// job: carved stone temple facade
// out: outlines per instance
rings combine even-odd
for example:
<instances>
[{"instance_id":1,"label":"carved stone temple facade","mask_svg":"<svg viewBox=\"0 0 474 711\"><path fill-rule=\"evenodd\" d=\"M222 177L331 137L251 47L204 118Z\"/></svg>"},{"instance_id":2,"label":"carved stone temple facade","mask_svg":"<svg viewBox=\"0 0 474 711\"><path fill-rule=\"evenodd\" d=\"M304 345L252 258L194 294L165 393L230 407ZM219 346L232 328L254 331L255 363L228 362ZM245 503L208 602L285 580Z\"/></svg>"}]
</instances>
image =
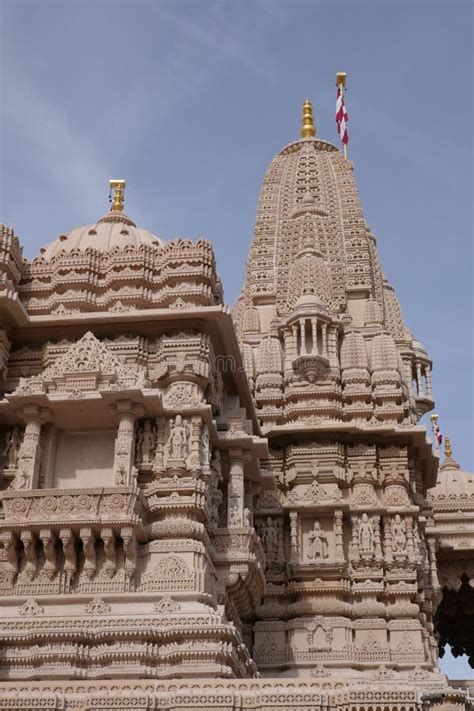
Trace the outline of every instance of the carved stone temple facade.
<instances>
[{"instance_id":1,"label":"carved stone temple facade","mask_svg":"<svg viewBox=\"0 0 474 711\"><path fill-rule=\"evenodd\" d=\"M28 262L11 227L2 227L0 249L0 709L166 709L394 711L462 711L472 707L468 684L449 683L438 667L438 648L447 643L474 658L474 477L460 469L448 447L442 466L419 420L434 407L430 357L406 327L395 293L381 271L375 238L365 222L354 179L354 167L332 144L315 137L310 103L305 103L302 137L286 146L272 161L263 182L244 286L232 314L225 304L210 242L181 239L163 242L123 213L123 181L115 181L111 211L95 223L61 235Z\"/></svg>"}]
</instances>

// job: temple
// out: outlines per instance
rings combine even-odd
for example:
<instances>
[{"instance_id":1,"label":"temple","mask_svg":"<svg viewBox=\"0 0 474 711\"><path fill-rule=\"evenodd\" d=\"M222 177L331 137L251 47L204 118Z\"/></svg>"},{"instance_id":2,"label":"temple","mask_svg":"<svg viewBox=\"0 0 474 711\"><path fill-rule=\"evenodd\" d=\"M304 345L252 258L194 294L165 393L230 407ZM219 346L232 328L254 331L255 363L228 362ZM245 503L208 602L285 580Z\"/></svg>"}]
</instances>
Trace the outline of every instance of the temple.
<instances>
[{"instance_id":1,"label":"temple","mask_svg":"<svg viewBox=\"0 0 474 711\"><path fill-rule=\"evenodd\" d=\"M370 711L466 711L472 707L473 682L448 682L437 661L447 644L474 663L474 477L456 463L448 439L442 464L419 419L434 408L430 357L406 326L395 292L381 271L376 240L365 222L354 178L354 167L333 144L317 138L311 103L305 101L300 138L283 148L265 172L243 288L232 312L226 305L210 242L179 239L164 242L124 214L125 181L111 180L111 210L96 222L61 235L28 262L13 229L2 225L0 247L0 650L0 707L7 709L174 709Z\"/></svg>"}]
</instances>

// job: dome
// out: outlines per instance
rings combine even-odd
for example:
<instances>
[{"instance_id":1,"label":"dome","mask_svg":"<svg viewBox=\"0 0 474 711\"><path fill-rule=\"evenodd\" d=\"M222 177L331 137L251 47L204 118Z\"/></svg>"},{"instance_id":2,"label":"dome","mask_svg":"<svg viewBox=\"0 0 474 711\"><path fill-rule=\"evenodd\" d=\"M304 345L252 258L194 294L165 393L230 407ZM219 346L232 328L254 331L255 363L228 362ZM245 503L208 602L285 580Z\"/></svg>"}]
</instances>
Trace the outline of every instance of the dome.
<instances>
[{"instance_id":1,"label":"dome","mask_svg":"<svg viewBox=\"0 0 474 711\"><path fill-rule=\"evenodd\" d=\"M88 249L93 249L103 253L108 252L117 248L122 249L129 246L138 248L144 245L163 246L164 242L147 230L136 226L134 222L122 212L110 212L95 224L78 227L66 234L61 235L41 252L44 259L50 260L61 253L69 253L75 250L84 251Z\"/></svg>"},{"instance_id":2,"label":"dome","mask_svg":"<svg viewBox=\"0 0 474 711\"><path fill-rule=\"evenodd\" d=\"M456 460L451 457L447 457L442 463L439 468L436 486L429 490L428 494L428 498L436 508L436 505L451 504L456 502L456 505L466 502L474 504L474 475L468 471L462 470Z\"/></svg>"}]
</instances>

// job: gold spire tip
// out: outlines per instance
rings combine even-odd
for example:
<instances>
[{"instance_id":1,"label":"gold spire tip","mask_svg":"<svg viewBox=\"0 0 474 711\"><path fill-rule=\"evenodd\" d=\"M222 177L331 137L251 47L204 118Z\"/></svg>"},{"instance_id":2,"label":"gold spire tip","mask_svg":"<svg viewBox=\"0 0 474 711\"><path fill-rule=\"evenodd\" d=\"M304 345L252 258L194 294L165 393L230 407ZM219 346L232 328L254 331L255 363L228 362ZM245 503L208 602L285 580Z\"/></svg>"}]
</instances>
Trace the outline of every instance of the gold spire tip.
<instances>
[{"instance_id":1,"label":"gold spire tip","mask_svg":"<svg viewBox=\"0 0 474 711\"><path fill-rule=\"evenodd\" d=\"M346 80L346 76L347 76L346 72L337 72L336 77L336 86L340 86L341 84L344 88L345 86Z\"/></svg>"},{"instance_id":2,"label":"gold spire tip","mask_svg":"<svg viewBox=\"0 0 474 711\"><path fill-rule=\"evenodd\" d=\"M124 203L124 192L126 185L126 180L116 179L114 180L109 180L110 191L109 198L111 202L111 211L122 212ZM112 195L112 191L114 191L113 197Z\"/></svg>"},{"instance_id":3,"label":"gold spire tip","mask_svg":"<svg viewBox=\"0 0 474 711\"><path fill-rule=\"evenodd\" d=\"M316 129L314 123L313 114L313 110L312 105L309 99L306 99L303 105L302 118L302 123L300 133L303 138L310 138L316 136Z\"/></svg>"},{"instance_id":4,"label":"gold spire tip","mask_svg":"<svg viewBox=\"0 0 474 711\"><path fill-rule=\"evenodd\" d=\"M451 446L451 442L449 437L445 437L445 457L448 458L452 458L453 454Z\"/></svg>"}]
</instances>

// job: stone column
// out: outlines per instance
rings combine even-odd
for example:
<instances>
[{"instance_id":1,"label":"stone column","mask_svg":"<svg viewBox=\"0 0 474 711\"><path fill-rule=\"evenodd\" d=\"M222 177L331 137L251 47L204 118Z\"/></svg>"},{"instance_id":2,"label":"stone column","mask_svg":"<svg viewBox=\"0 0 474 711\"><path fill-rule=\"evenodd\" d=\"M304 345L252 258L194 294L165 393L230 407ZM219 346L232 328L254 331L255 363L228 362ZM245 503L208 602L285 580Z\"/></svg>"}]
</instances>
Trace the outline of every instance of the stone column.
<instances>
[{"instance_id":1,"label":"stone column","mask_svg":"<svg viewBox=\"0 0 474 711\"><path fill-rule=\"evenodd\" d=\"M304 355L306 352L305 331L305 323L304 319L303 319L299 321L300 335L300 355Z\"/></svg>"},{"instance_id":2,"label":"stone column","mask_svg":"<svg viewBox=\"0 0 474 711\"><path fill-rule=\"evenodd\" d=\"M299 557L298 534L298 514L296 511L292 511L289 513L290 521L290 560L293 562L297 562Z\"/></svg>"},{"instance_id":3,"label":"stone column","mask_svg":"<svg viewBox=\"0 0 474 711\"><path fill-rule=\"evenodd\" d=\"M322 355L327 358L328 358L328 335L327 331L328 327L325 321L322 324Z\"/></svg>"},{"instance_id":4,"label":"stone column","mask_svg":"<svg viewBox=\"0 0 474 711\"><path fill-rule=\"evenodd\" d=\"M376 515L371 519L375 522L374 531L374 542L375 558L378 562L383 560L383 556L381 543L380 524L380 516Z\"/></svg>"},{"instance_id":5,"label":"stone column","mask_svg":"<svg viewBox=\"0 0 474 711\"><path fill-rule=\"evenodd\" d=\"M440 586L437 570L436 555L436 539L429 538L427 542L428 544L429 560L432 579L433 587L434 589L439 590Z\"/></svg>"},{"instance_id":6,"label":"stone column","mask_svg":"<svg viewBox=\"0 0 474 711\"><path fill-rule=\"evenodd\" d=\"M126 400L118 401L113 407L119 417L119 422L115 444L114 464L115 484L119 486L129 486L135 484L134 478L135 444L135 419L144 414L143 407L134 405L131 401Z\"/></svg>"},{"instance_id":7,"label":"stone column","mask_svg":"<svg viewBox=\"0 0 474 711\"><path fill-rule=\"evenodd\" d=\"M409 562L415 562L416 556L415 558L415 553L413 531L413 518L409 515L405 519L406 523L407 549L407 553Z\"/></svg>"},{"instance_id":8,"label":"stone column","mask_svg":"<svg viewBox=\"0 0 474 711\"><path fill-rule=\"evenodd\" d=\"M423 386L422 378L421 365L418 361L416 364L417 382L417 396L418 398L422 398L424 397Z\"/></svg>"},{"instance_id":9,"label":"stone column","mask_svg":"<svg viewBox=\"0 0 474 711\"><path fill-rule=\"evenodd\" d=\"M312 354L314 355L318 354L317 332L317 321L316 317L311 319L312 333Z\"/></svg>"},{"instance_id":10,"label":"stone column","mask_svg":"<svg viewBox=\"0 0 474 711\"><path fill-rule=\"evenodd\" d=\"M41 454L40 440L41 434L41 427L46 418L48 411L42 409L36 405L29 405L22 408L21 415L25 421L25 429L22 443L19 452L17 468L17 473L14 482L14 488L19 489L32 489L38 487L38 483Z\"/></svg>"},{"instance_id":11,"label":"stone column","mask_svg":"<svg viewBox=\"0 0 474 711\"><path fill-rule=\"evenodd\" d=\"M351 560L356 561L360 560L359 546L358 535L358 515L352 515L351 518Z\"/></svg>"},{"instance_id":12,"label":"stone column","mask_svg":"<svg viewBox=\"0 0 474 711\"><path fill-rule=\"evenodd\" d=\"M393 548L392 544L391 521L391 517L387 515L384 518L384 555L386 562L390 564L393 563Z\"/></svg>"},{"instance_id":13,"label":"stone column","mask_svg":"<svg viewBox=\"0 0 474 711\"><path fill-rule=\"evenodd\" d=\"M244 469L243 454L241 449L229 449L230 467L228 489L228 527L243 527L244 481Z\"/></svg>"},{"instance_id":14,"label":"stone column","mask_svg":"<svg viewBox=\"0 0 474 711\"><path fill-rule=\"evenodd\" d=\"M190 454L190 465L191 469L200 469L201 463L200 450L201 428L201 416L193 416L191 420Z\"/></svg>"},{"instance_id":15,"label":"stone column","mask_svg":"<svg viewBox=\"0 0 474 711\"><path fill-rule=\"evenodd\" d=\"M426 394L428 399L432 399L432 387L431 374L430 367L427 365L425 368L426 386L427 392Z\"/></svg>"},{"instance_id":16,"label":"stone column","mask_svg":"<svg viewBox=\"0 0 474 711\"><path fill-rule=\"evenodd\" d=\"M153 472L156 473L163 471L164 467L164 457L165 435L165 417L157 417L156 420L156 427L157 433L155 453L153 464Z\"/></svg>"},{"instance_id":17,"label":"stone column","mask_svg":"<svg viewBox=\"0 0 474 711\"><path fill-rule=\"evenodd\" d=\"M336 509L334 513L334 522L335 544L335 556L336 562L344 562L343 535L343 511L340 509Z\"/></svg>"}]
</instances>

